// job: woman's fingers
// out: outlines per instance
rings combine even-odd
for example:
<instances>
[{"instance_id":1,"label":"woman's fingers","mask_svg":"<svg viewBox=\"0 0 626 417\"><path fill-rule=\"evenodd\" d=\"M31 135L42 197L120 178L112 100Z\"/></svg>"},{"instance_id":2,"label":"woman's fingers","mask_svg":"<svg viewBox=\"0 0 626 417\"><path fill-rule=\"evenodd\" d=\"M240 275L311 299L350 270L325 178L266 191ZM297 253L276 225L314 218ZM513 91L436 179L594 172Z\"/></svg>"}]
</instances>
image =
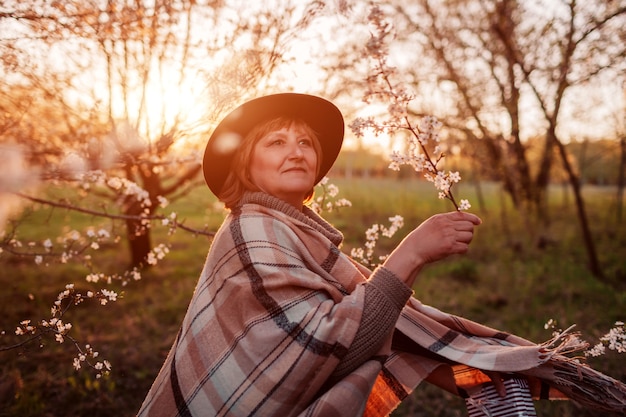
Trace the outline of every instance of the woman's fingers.
<instances>
[{"instance_id":1,"label":"woman's fingers","mask_svg":"<svg viewBox=\"0 0 626 417\"><path fill-rule=\"evenodd\" d=\"M441 232L443 236L447 236L455 242L468 244L472 241L475 227L482 222L476 216L465 213L460 213L456 212L447 214L443 224L441 226Z\"/></svg>"},{"instance_id":2,"label":"woman's fingers","mask_svg":"<svg viewBox=\"0 0 626 417\"><path fill-rule=\"evenodd\" d=\"M506 388L504 384L504 380L499 372L491 371L486 371L482 370L491 380L494 385L495 388L500 397L505 397L506 395Z\"/></svg>"},{"instance_id":3,"label":"woman's fingers","mask_svg":"<svg viewBox=\"0 0 626 417\"><path fill-rule=\"evenodd\" d=\"M467 213L455 212L434 215L424 222L414 231L413 248L426 263L436 261L452 254L459 254L467 252L469 243L472 241L474 229L481 221L477 216Z\"/></svg>"},{"instance_id":4,"label":"woman's fingers","mask_svg":"<svg viewBox=\"0 0 626 417\"><path fill-rule=\"evenodd\" d=\"M472 241L473 237L473 232L467 231L463 232L457 232L456 237L457 241L461 243L465 243L468 244Z\"/></svg>"},{"instance_id":5,"label":"woman's fingers","mask_svg":"<svg viewBox=\"0 0 626 417\"><path fill-rule=\"evenodd\" d=\"M408 264L396 267L400 270L408 269L412 271L419 270L423 265L437 261L453 254L461 254L466 253L473 238L474 228L481 223L481 219L471 213L457 212L444 213L435 215L426 220L410 233L392 253L389 264L394 263L398 257L402 259L401 264Z\"/></svg>"},{"instance_id":6,"label":"woman's fingers","mask_svg":"<svg viewBox=\"0 0 626 417\"><path fill-rule=\"evenodd\" d=\"M461 220L468 221L474 225L479 225L483 222L482 221L479 217L471 213L463 212L459 211L455 211L450 214L455 215Z\"/></svg>"},{"instance_id":7,"label":"woman's fingers","mask_svg":"<svg viewBox=\"0 0 626 417\"><path fill-rule=\"evenodd\" d=\"M458 231L473 231L476 226L477 225L473 223L468 221L454 221L453 224L454 229Z\"/></svg>"}]
</instances>

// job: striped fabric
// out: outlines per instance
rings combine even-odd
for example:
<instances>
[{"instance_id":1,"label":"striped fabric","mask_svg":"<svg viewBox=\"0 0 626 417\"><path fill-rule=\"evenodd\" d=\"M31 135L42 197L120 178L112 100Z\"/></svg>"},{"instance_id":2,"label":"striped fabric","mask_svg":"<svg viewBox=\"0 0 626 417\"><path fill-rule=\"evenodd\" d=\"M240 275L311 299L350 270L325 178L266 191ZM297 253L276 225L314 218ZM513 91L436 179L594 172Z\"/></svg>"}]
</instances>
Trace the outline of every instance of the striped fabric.
<instances>
[{"instance_id":1,"label":"striped fabric","mask_svg":"<svg viewBox=\"0 0 626 417\"><path fill-rule=\"evenodd\" d=\"M468 411L468 417L536 417L536 413L529 389L528 382L524 379L514 378L510 378L503 381L507 391L505 398L501 398L496 392L493 384L486 384L482 386L466 400Z\"/></svg>"},{"instance_id":2,"label":"striped fabric","mask_svg":"<svg viewBox=\"0 0 626 417\"><path fill-rule=\"evenodd\" d=\"M384 283L398 281L380 268L370 274L338 250L343 235L307 208L303 213L263 193L246 194L242 205L231 212L216 235L178 336L139 412L140 416L362 416L383 416L389 413L442 361L455 362L482 369L514 372L536 367L550 358L539 346L527 341L439 311L412 298L404 306L407 297L397 296L402 302L394 313L392 301L381 301ZM433 354L423 355L390 349L392 331L406 334L419 352L425 348ZM383 323L370 334L364 336L362 328L364 323Z\"/></svg>"}]
</instances>

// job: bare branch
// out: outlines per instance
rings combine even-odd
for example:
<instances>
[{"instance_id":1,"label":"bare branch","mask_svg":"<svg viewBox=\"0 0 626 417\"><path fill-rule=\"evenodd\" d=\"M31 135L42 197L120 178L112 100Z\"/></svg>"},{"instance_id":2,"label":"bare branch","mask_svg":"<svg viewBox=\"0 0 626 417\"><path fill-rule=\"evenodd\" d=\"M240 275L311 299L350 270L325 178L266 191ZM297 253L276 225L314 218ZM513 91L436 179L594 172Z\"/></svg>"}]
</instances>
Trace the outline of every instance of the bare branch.
<instances>
[{"instance_id":1,"label":"bare branch","mask_svg":"<svg viewBox=\"0 0 626 417\"><path fill-rule=\"evenodd\" d=\"M198 229L190 227L171 219L164 215L140 215L114 214L106 212L93 210L80 207L70 204L43 199L31 196L21 193L14 193L17 195L33 202L53 207L65 209L94 216L118 220L128 220L141 221L145 220L154 221L159 221L167 219L174 223L173 226L197 235L202 235L212 237L215 235L215 231L208 231L206 227L203 229Z\"/></svg>"}]
</instances>

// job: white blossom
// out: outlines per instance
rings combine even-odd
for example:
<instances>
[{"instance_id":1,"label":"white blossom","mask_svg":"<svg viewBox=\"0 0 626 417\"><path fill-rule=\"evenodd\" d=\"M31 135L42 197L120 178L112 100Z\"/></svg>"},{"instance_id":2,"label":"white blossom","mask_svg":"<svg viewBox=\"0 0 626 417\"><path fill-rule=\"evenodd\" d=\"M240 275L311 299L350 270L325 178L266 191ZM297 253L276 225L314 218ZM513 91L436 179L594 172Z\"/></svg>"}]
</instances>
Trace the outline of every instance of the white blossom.
<instances>
[{"instance_id":1,"label":"white blossom","mask_svg":"<svg viewBox=\"0 0 626 417\"><path fill-rule=\"evenodd\" d=\"M169 205L169 201L165 198L166 197L160 196L155 197L157 198L160 207L163 208L167 207Z\"/></svg>"},{"instance_id":2,"label":"white blossom","mask_svg":"<svg viewBox=\"0 0 626 417\"><path fill-rule=\"evenodd\" d=\"M594 346L585 352L586 356L596 357L604 355L606 351L606 347L603 343L599 343Z\"/></svg>"},{"instance_id":3,"label":"white blossom","mask_svg":"<svg viewBox=\"0 0 626 417\"><path fill-rule=\"evenodd\" d=\"M114 291L105 289L103 289L99 292L106 298L103 298L103 300L113 301L117 301L118 294Z\"/></svg>"},{"instance_id":4,"label":"white blossom","mask_svg":"<svg viewBox=\"0 0 626 417\"><path fill-rule=\"evenodd\" d=\"M461 179L459 172L450 172L449 174L449 178L450 182L454 183L458 183Z\"/></svg>"},{"instance_id":5,"label":"white blossom","mask_svg":"<svg viewBox=\"0 0 626 417\"><path fill-rule=\"evenodd\" d=\"M95 283L99 281L99 275L95 273L91 273L86 276L86 281L89 282L93 282Z\"/></svg>"},{"instance_id":6,"label":"white blossom","mask_svg":"<svg viewBox=\"0 0 626 417\"><path fill-rule=\"evenodd\" d=\"M460 202L459 206L459 210L469 210L471 207L471 205L467 199L461 199Z\"/></svg>"},{"instance_id":7,"label":"white blossom","mask_svg":"<svg viewBox=\"0 0 626 417\"><path fill-rule=\"evenodd\" d=\"M122 186L122 182L120 178L114 177L107 179L107 185L115 190L119 190Z\"/></svg>"}]
</instances>

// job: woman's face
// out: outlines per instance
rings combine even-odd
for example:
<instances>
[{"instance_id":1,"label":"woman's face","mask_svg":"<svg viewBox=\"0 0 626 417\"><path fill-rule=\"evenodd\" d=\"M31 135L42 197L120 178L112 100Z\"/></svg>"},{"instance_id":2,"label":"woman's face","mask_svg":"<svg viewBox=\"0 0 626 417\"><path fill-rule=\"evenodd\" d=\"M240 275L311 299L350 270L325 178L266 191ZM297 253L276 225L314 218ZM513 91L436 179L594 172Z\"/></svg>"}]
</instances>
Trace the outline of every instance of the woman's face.
<instances>
[{"instance_id":1,"label":"woman's face","mask_svg":"<svg viewBox=\"0 0 626 417\"><path fill-rule=\"evenodd\" d=\"M318 157L314 147L314 139L303 130L293 126L272 131L263 136L253 147L249 168L250 177L252 182L263 191L287 202L298 208L302 206L303 201L315 184Z\"/></svg>"}]
</instances>

